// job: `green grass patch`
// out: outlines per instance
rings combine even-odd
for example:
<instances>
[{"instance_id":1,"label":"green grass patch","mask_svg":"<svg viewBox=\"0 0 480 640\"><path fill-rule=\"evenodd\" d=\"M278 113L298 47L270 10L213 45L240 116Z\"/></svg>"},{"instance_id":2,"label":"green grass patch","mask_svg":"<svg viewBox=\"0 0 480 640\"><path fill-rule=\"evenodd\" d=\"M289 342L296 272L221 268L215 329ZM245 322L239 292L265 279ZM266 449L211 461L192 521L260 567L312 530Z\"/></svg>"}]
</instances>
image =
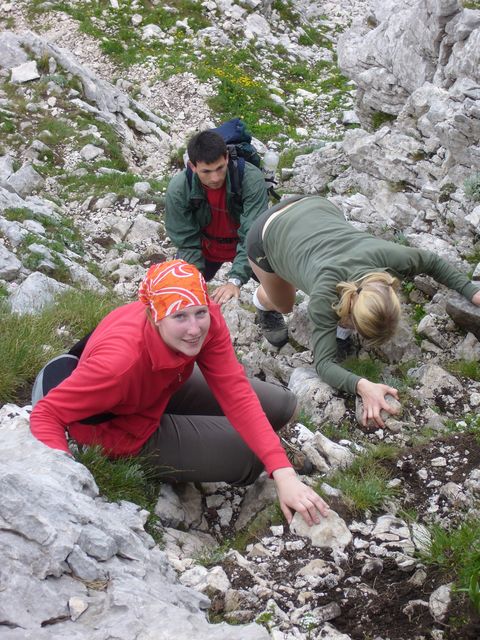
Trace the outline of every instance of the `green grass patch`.
<instances>
[{"instance_id":1,"label":"green grass patch","mask_svg":"<svg viewBox=\"0 0 480 640\"><path fill-rule=\"evenodd\" d=\"M380 111L377 111L372 114L370 119L372 128L375 131L379 129L384 125L395 121L397 117L396 115Z\"/></svg>"},{"instance_id":2,"label":"green grass patch","mask_svg":"<svg viewBox=\"0 0 480 640\"><path fill-rule=\"evenodd\" d=\"M32 383L40 370L49 359L67 350L77 341L93 329L108 312L120 304L120 300L111 294L103 296L92 292L80 292L73 290L59 296L55 304L48 307L41 313L34 315L22 315L12 314L5 302L0 307L0 324L2 328L2 339L0 343L0 404L17 401L17 393Z\"/></svg>"},{"instance_id":3,"label":"green grass patch","mask_svg":"<svg viewBox=\"0 0 480 640\"><path fill-rule=\"evenodd\" d=\"M462 420L454 421L456 420L446 420L445 423L448 429L453 433L467 433L472 434L480 444L480 415L476 414L466 414Z\"/></svg>"},{"instance_id":4,"label":"green grass patch","mask_svg":"<svg viewBox=\"0 0 480 640\"><path fill-rule=\"evenodd\" d=\"M392 474L380 463L385 460L392 460L398 457L398 449L388 445L379 445L356 457L350 467L337 471L327 479L328 484L337 488L342 492L344 501L354 514L364 513L368 510L373 513L379 512L386 501L395 497L398 493L398 488L387 486ZM320 492L320 484L316 489Z\"/></svg>"},{"instance_id":5,"label":"green grass patch","mask_svg":"<svg viewBox=\"0 0 480 640\"><path fill-rule=\"evenodd\" d=\"M460 360L459 361L451 362L446 365L447 370L454 374L462 377L469 378L476 381L480 381L480 362L476 361Z\"/></svg>"},{"instance_id":6,"label":"green grass patch","mask_svg":"<svg viewBox=\"0 0 480 640\"><path fill-rule=\"evenodd\" d=\"M476 202L480 202L480 173L477 173L467 178L464 182L464 190L467 197Z\"/></svg>"},{"instance_id":7,"label":"green grass patch","mask_svg":"<svg viewBox=\"0 0 480 640\"><path fill-rule=\"evenodd\" d=\"M422 554L422 560L427 564L436 566L445 573L449 580L454 581L457 592L466 594L476 612L480 614L480 521L476 519L469 519L462 523L459 527L448 530L443 529L440 525L436 524L431 527L431 542L427 552Z\"/></svg>"},{"instance_id":8,"label":"green grass patch","mask_svg":"<svg viewBox=\"0 0 480 640\"><path fill-rule=\"evenodd\" d=\"M40 120L36 125L39 132L47 132L46 140L48 140L48 144L54 146L65 143L65 140L73 138L76 134L76 129L68 122L60 118L48 116Z\"/></svg>"},{"instance_id":9,"label":"green grass patch","mask_svg":"<svg viewBox=\"0 0 480 640\"><path fill-rule=\"evenodd\" d=\"M323 424L317 428L322 434L331 440L338 441L344 439L351 439L352 435L353 428L348 421L344 421L339 424L336 424L328 422Z\"/></svg>"},{"instance_id":10,"label":"green grass patch","mask_svg":"<svg viewBox=\"0 0 480 640\"><path fill-rule=\"evenodd\" d=\"M413 306L412 314L412 318L415 324L417 324L425 317L426 313L426 311L423 305L419 303L418 303Z\"/></svg>"},{"instance_id":11,"label":"green grass patch","mask_svg":"<svg viewBox=\"0 0 480 640\"><path fill-rule=\"evenodd\" d=\"M471 264L475 266L476 265L480 262L480 243L477 243L475 246L473 251L465 256L465 259Z\"/></svg>"},{"instance_id":12,"label":"green grass patch","mask_svg":"<svg viewBox=\"0 0 480 640\"><path fill-rule=\"evenodd\" d=\"M87 467L94 477L101 495L111 502L118 502L122 500L129 501L149 511L145 529L154 539L158 543L162 541L162 532L159 526L159 517L153 512L158 498L159 483L151 469L145 461L140 458L123 458L111 460L103 455L100 447L90 447L83 450L78 451L75 456L78 462Z\"/></svg>"},{"instance_id":13,"label":"green grass patch","mask_svg":"<svg viewBox=\"0 0 480 640\"><path fill-rule=\"evenodd\" d=\"M368 356L369 357L363 358L349 357L341 364L344 368L361 377L376 383L381 382L381 378L384 366L380 361L375 360Z\"/></svg>"},{"instance_id":14,"label":"green grass patch","mask_svg":"<svg viewBox=\"0 0 480 640\"><path fill-rule=\"evenodd\" d=\"M312 422L311 418L303 411L300 411L299 413L296 421L306 427L313 433L314 433L318 430L318 426Z\"/></svg>"},{"instance_id":15,"label":"green grass patch","mask_svg":"<svg viewBox=\"0 0 480 640\"><path fill-rule=\"evenodd\" d=\"M300 146L292 147L283 151L280 155L278 167L278 171L281 175L281 170L284 168L289 168L293 167L294 162L297 157L303 155L307 155L313 152L316 148L312 145L306 145Z\"/></svg>"},{"instance_id":16,"label":"green grass patch","mask_svg":"<svg viewBox=\"0 0 480 640\"><path fill-rule=\"evenodd\" d=\"M85 196L87 195L100 197L111 191L121 197L131 197L135 196L134 186L136 182L141 181L141 177L135 174L122 172L122 173L113 172L104 174L96 173L90 173L82 177L72 176L67 177L62 180L63 189L68 193L73 193L82 192ZM146 197L146 199L155 201L159 198L159 194L164 194L169 180L164 180L149 180L152 190Z\"/></svg>"}]
</instances>

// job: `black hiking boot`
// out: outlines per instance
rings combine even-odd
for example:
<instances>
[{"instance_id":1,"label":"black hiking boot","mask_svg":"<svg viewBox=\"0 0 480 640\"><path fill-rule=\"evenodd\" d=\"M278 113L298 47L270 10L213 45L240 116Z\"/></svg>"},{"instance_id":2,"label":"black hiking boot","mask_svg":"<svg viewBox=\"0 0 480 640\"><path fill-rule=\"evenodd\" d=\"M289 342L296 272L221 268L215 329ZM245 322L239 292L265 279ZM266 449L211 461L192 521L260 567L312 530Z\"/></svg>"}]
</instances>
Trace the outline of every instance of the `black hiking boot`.
<instances>
[{"instance_id":1,"label":"black hiking boot","mask_svg":"<svg viewBox=\"0 0 480 640\"><path fill-rule=\"evenodd\" d=\"M284 346L288 341L288 330L284 319L281 313L274 311L264 311L257 308L255 321L260 327L264 336L270 344L278 348Z\"/></svg>"}]
</instances>

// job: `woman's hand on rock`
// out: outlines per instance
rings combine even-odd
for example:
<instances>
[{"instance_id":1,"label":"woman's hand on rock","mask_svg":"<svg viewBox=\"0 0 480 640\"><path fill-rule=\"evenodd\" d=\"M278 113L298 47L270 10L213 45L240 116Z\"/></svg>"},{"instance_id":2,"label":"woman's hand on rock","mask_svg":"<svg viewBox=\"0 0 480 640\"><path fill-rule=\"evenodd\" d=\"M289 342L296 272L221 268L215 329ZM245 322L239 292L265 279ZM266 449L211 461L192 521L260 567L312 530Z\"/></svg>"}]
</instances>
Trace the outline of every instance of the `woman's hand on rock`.
<instances>
[{"instance_id":1,"label":"woman's hand on rock","mask_svg":"<svg viewBox=\"0 0 480 640\"><path fill-rule=\"evenodd\" d=\"M287 467L276 469L272 474L275 482L281 509L289 525L293 517L293 512L298 512L309 526L320 523L320 516L327 516L329 508L325 502L314 490L303 483L298 477L293 468Z\"/></svg>"},{"instance_id":2,"label":"woman's hand on rock","mask_svg":"<svg viewBox=\"0 0 480 640\"><path fill-rule=\"evenodd\" d=\"M362 397L363 409L362 420L363 426L367 426L368 422L372 420L380 427L384 427L384 423L379 413L383 410L390 414L394 415L397 411L387 403L385 395L391 395L398 400L398 390L385 384L374 383L362 378L358 381L356 391Z\"/></svg>"}]
</instances>

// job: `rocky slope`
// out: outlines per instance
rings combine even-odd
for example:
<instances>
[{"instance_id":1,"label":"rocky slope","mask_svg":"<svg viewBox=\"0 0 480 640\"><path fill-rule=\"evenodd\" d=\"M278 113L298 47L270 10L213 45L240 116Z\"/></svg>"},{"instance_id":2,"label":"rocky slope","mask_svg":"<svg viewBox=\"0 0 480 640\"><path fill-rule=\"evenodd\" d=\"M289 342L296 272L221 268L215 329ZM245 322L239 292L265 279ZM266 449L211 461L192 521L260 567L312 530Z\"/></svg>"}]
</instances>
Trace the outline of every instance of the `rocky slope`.
<instances>
[{"instance_id":1,"label":"rocky slope","mask_svg":"<svg viewBox=\"0 0 480 640\"><path fill-rule=\"evenodd\" d=\"M174 254L162 226L162 196L176 150L194 128L212 125L226 111L216 97L238 90L264 101L258 119L248 123L269 147L308 150L283 171L283 191L327 194L359 226L397 241L433 250L480 280L479 255L480 94L478 90L480 7L464 8L456 1L409 0L402 3L324 2L303 0L290 4L262 0L150 3L102 3L68 3L3 2L0 71L0 293L15 313L41 309L65 286L132 296L148 263ZM420 554L428 545L432 521L448 529L478 515L479 479L480 314L425 277L405 285L405 323L397 337L375 354L382 379L401 388L403 415L368 435L358 429L353 402L318 380L312 369L304 295L289 320L293 341L278 352L262 342L250 306L253 284L243 287L240 304L232 301L223 309L239 356L250 374L287 383L300 397L304 420L283 435L290 444L307 452L317 470L311 481L326 493L335 514L309 531L296 519L288 530L267 508L273 497L271 482L264 478L245 492L218 485L162 489L156 509L165 530L162 552L142 529L146 515L130 503L106 504L86 468L34 442L28 432L28 409L4 404L0 420L2 502L0 536L5 562L1 574L0 627L5 638L199 638L350 639L402 640L478 638L478 614L459 620L456 609L470 606L451 588L454 576L425 564ZM374 444L387 488L376 506L359 510L337 484ZM218 542L232 539L247 525L255 538L246 551L217 550ZM210 618L249 626L208 625L202 609L208 606L211 601ZM233 71L220 57L223 50L243 57ZM334 49L338 40L338 63L351 84L336 71ZM360 361L371 363L360 344ZM253 49L258 67L246 56Z\"/></svg>"}]
</instances>

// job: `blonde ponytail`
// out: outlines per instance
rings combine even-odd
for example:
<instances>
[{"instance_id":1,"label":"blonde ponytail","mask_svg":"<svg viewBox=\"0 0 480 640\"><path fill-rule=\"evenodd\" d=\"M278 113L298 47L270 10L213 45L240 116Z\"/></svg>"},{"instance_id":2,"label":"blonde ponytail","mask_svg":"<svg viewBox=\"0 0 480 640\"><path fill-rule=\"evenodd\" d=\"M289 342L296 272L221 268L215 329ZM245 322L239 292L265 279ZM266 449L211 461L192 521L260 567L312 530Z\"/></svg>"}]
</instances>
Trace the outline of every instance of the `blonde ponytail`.
<instances>
[{"instance_id":1,"label":"blonde ponytail","mask_svg":"<svg viewBox=\"0 0 480 640\"><path fill-rule=\"evenodd\" d=\"M332 306L342 321L351 318L357 331L368 340L370 344L375 345L381 344L393 336L398 325L401 314L400 302L396 292L399 285L398 280L386 272L371 272L357 282L340 282L336 287L340 300Z\"/></svg>"}]
</instances>

